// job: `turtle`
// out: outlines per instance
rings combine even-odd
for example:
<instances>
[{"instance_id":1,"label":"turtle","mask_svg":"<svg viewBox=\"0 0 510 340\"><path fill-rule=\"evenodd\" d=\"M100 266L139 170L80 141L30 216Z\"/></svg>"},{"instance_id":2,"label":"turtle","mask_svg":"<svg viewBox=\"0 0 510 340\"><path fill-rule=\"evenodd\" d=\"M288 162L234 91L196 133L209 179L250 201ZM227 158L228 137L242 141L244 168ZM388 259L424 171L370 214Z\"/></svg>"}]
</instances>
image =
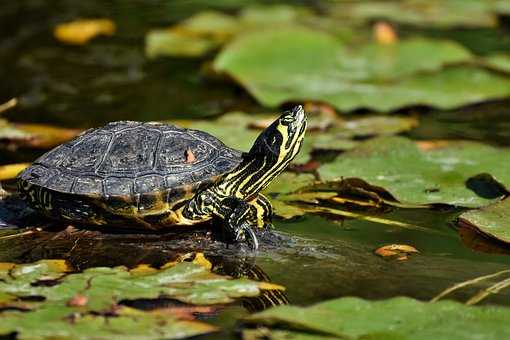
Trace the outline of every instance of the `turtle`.
<instances>
[{"instance_id":1,"label":"turtle","mask_svg":"<svg viewBox=\"0 0 510 340\"><path fill-rule=\"evenodd\" d=\"M158 231L169 227L192 225L214 219L221 220L229 238L235 242L249 242L256 250L258 241L254 231L271 226L272 208L270 201L260 192L284 171L300 150L306 130L306 115L301 105L284 112L271 124L261 132L248 152L242 152L227 146L217 138L203 131L183 128L159 122L116 121L102 127L87 130L69 142L60 145L41 156L33 164L18 175L17 185L20 195L34 209L53 219L64 220L78 224L113 227L120 226Z\"/></svg>"}]
</instances>

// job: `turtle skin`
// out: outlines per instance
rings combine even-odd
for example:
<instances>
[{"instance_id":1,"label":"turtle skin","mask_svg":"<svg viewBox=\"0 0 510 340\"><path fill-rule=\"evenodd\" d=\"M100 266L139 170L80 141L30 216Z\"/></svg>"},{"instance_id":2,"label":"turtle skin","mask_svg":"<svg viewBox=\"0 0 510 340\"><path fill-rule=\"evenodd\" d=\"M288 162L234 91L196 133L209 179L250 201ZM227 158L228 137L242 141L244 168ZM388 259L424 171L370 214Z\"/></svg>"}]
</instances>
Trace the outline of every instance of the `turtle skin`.
<instances>
[{"instance_id":1,"label":"turtle skin","mask_svg":"<svg viewBox=\"0 0 510 340\"><path fill-rule=\"evenodd\" d=\"M28 168L19 175L18 189L32 207L53 218L96 225L113 225L126 224L152 229L157 229L181 222L178 217L171 215L198 191L206 188L217 182L225 174L237 167L242 162L242 153L225 145L218 139L202 131L181 128L173 125L151 122L120 121L108 124L102 127L88 130L69 142L59 146L40 157Z\"/></svg>"}]
</instances>

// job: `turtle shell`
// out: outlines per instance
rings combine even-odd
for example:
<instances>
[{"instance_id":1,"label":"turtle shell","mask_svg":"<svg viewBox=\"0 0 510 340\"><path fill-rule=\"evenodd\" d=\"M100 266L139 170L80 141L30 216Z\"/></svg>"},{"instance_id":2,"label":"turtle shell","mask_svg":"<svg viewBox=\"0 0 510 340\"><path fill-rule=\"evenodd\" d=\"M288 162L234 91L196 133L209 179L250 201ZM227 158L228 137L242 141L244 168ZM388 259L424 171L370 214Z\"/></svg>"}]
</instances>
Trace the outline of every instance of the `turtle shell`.
<instances>
[{"instance_id":1,"label":"turtle shell","mask_svg":"<svg viewBox=\"0 0 510 340\"><path fill-rule=\"evenodd\" d=\"M183 198L183 192L189 193L214 183L224 174L234 169L241 161L241 152L227 147L218 139L202 131L181 128L171 125L151 122L145 123L130 121L121 121L108 124L104 127L88 130L70 142L61 145L45 154L35 161L33 165L20 174L20 179L33 186L59 193L90 197L112 203L116 197L129 205L151 204L142 201L158 198L169 204Z\"/></svg>"}]
</instances>

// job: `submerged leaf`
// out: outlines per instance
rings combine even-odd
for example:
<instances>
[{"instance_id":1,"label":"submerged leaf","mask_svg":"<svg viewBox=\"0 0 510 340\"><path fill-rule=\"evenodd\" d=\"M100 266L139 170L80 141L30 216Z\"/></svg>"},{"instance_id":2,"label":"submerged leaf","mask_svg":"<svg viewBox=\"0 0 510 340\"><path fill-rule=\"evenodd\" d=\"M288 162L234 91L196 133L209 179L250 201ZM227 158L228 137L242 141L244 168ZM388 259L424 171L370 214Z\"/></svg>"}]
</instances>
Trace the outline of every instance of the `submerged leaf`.
<instances>
[{"instance_id":1,"label":"submerged leaf","mask_svg":"<svg viewBox=\"0 0 510 340\"><path fill-rule=\"evenodd\" d=\"M342 298L324 302L308 307L281 306L255 314L246 319L250 323L266 325L278 331L289 330L298 335L308 335L313 334L337 336L342 338L393 339L431 339L435 338L462 339L482 338L487 339L498 339L510 336L510 331L506 325L506 321L510 314L510 309L502 307L491 306L477 307L467 306L451 301L442 301L433 303L423 302L408 298L402 297L379 301L368 301L357 298Z\"/></svg>"}]
</instances>

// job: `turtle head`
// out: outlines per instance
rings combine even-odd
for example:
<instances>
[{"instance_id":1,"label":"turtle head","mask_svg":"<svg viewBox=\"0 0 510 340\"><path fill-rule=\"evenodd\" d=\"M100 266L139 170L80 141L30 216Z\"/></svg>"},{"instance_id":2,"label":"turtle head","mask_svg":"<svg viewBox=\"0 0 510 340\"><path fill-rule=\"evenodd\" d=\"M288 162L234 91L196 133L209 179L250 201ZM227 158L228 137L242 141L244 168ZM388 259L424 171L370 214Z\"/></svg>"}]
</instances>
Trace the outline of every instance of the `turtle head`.
<instances>
[{"instance_id":1,"label":"turtle head","mask_svg":"<svg viewBox=\"0 0 510 340\"><path fill-rule=\"evenodd\" d=\"M285 112L262 132L255 141L249 153L253 157L264 157L268 165L284 165L281 163L286 163L284 167L292 160L299 151L304 137L306 126L306 117L302 106L297 106L292 109Z\"/></svg>"},{"instance_id":2,"label":"turtle head","mask_svg":"<svg viewBox=\"0 0 510 340\"><path fill-rule=\"evenodd\" d=\"M277 176L287 167L300 150L303 140L306 128L306 117L302 106L297 106L292 109L283 113L282 115L266 128L262 132L257 138L249 152L244 155L244 161L230 174L225 179L228 188L233 190L229 194L234 195L242 199L248 199L253 197L262 190Z\"/></svg>"}]
</instances>

